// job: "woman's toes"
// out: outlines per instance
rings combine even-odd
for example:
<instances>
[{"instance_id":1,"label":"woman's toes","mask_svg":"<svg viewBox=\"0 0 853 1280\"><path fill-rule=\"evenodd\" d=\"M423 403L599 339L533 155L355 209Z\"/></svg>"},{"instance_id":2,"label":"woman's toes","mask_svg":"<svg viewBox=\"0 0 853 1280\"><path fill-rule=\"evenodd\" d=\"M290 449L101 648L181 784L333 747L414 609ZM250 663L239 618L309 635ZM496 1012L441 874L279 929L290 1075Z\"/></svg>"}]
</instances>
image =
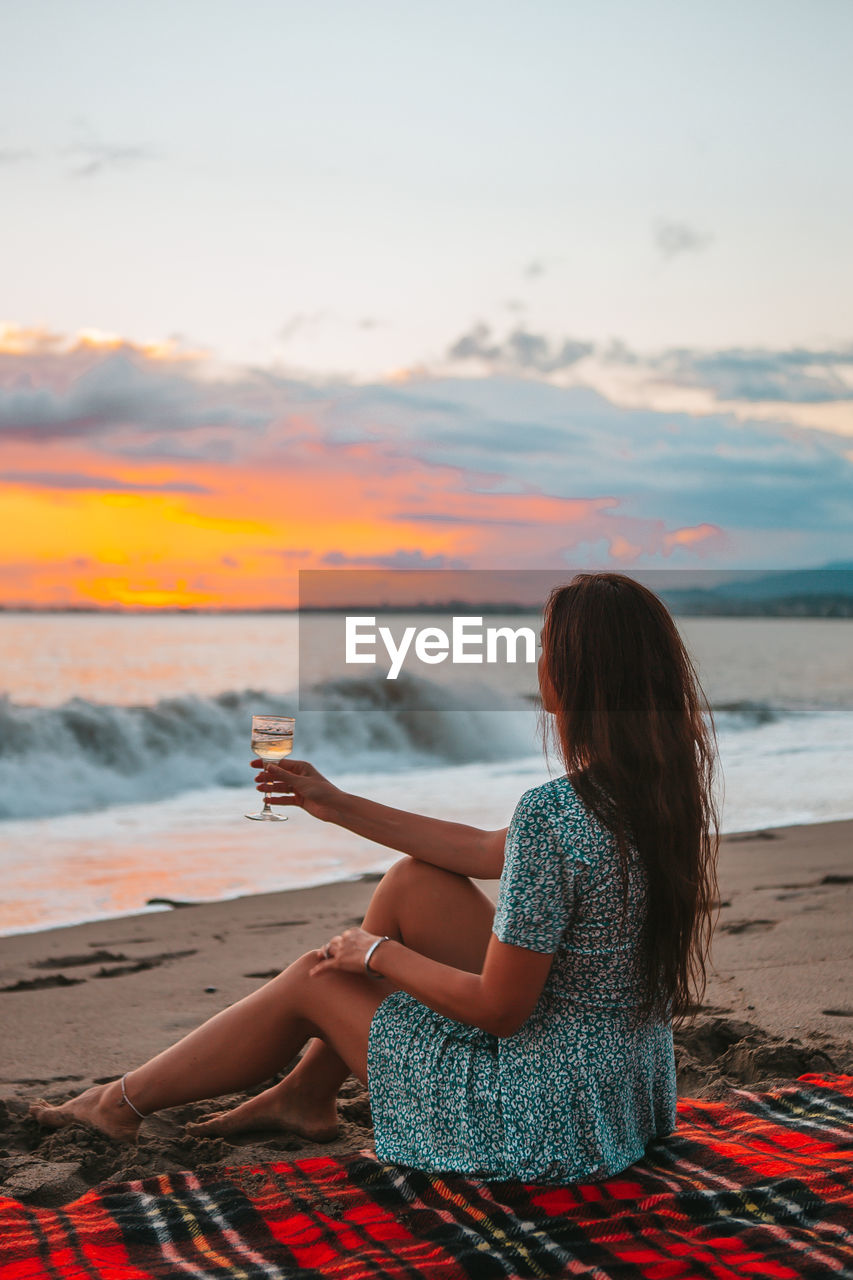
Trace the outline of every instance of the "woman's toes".
<instances>
[{"instance_id":1,"label":"woman's toes","mask_svg":"<svg viewBox=\"0 0 853 1280\"><path fill-rule=\"evenodd\" d=\"M192 1136L202 1136L213 1133L213 1123L210 1119L200 1121L191 1121L186 1123L185 1128L185 1132Z\"/></svg>"},{"instance_id":2,"label":"woman's toes","mask_svg":"<svg viewBox=\"0 0 853 1280\"><path fill-rule=\"evenodd\" d=\"M211 1136L220 1135L235 1127L233 1121L229 1125L227 1112L213 1113L197 1121L188 1122L185 1127L187 1133L196 1136Z\"/></svg>"},{"instance_id":3,"label":"woman's toes","mask_svg":"<svg viewBox=\"0 0 853 1280\"><path fill-rule=\"evenodd\" d=\"M50 1128L60 1128L67 1120L62 1113L61 1108L38 1099L29 1107L29 1114L40 1126Z\"/></svg>"},{"instance_id":4,"label":"woman's toes","mask_svg":"<svg viewBox=\"0 0 853 1280\"><path fill-rule=\"evenodd\" d=\"M116 1116L114 1108L104 1108L103 1103L103 1087L96 1087L63 1104L55 1105L39 1100L32 1103L28 1112L40 1127L58 1129L77 1123L89 1125L111 1139L121 1142L132 1142L136 1140L139 1121L134 1115L129 1118Z\"/></svg>"},{"instance_id":5,"label":"woman's toes","mask_svg":"<svg viewBox=\"0 0 853 1280\"><path fill-rule=\"evenodd\" d=\"M188 1123L185 1128L190 1135L199 1137L228 1136L250 1130L270 1129L298 1135L310 1141L323 1143L334 1140L338 1135L337 1117L334 1110L330 1116L316 1116L309 1118L293 1106L282 1106L280 1098L274 1101L267 1095L273 1091L268 1092L251 1099L228 1111L211 1113L198 1121Z\"/></svg>"}]
</instances>

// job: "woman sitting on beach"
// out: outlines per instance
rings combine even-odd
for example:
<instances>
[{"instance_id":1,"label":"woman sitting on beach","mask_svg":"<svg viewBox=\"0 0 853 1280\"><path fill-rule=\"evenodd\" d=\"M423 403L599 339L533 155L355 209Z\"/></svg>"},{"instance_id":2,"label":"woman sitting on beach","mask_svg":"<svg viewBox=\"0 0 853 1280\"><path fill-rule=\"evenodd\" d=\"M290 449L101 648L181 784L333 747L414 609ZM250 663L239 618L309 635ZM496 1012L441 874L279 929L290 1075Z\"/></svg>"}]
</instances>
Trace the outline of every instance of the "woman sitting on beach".
<instances>
[{"instance_id":1,"label":"woman sitting on beach","mask_svg":"<svg viewBox=\"0 0 853 1280\"><path fill-rule=\"evenodd\" d=\"M342 792L305 761L270 767L274 782L258 781L278 805L292 805L406 854L379 882L361 927L346 930L122 1079L92 1088L64 1105L33 1104L32 1115L49 1128L83 1120L117 1139L133 1140L143 1117L164 1108L244 1090L272 1078L309 1045L296 1066L278 1083L240 1105L190 1127L201 1136L276 1126L322 1142L337 1133L336 1095L350 1072L368 1085L378 1157L417 1168L538 1181L571 1181L615 1175L641 1157L649 1140L674 1129L676 1095L672 1024L690 1012L694 982L703 988L716 886L717 819L712 793L715 738L695 671L668 610L650 590L620 574L587 572L551 593L545 609L538 682L567 773L521 795L507 830L490 831L412 814ZM471 879L500 879L497 910Z\"/></svg>"}]
</instances>

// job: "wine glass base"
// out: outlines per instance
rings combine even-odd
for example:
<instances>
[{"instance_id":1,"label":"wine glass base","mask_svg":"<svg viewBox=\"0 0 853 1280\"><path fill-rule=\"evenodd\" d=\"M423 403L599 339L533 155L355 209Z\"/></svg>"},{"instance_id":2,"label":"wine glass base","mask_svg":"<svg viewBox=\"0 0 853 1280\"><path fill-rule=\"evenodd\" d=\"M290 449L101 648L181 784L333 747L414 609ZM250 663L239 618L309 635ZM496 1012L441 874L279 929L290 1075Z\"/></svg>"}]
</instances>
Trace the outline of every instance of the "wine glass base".
<instances>
[{"instance_id":1,"label":"wine glass base","mask_svg":"<svg viewBox=\"0 0 853 1280\"><path fill-rule=\"evenodd\" d=\"M270 812L262 811L258 813L243 815L248 819L258 821L270 821L281 822L289 820L285 815L280 815Z\"/></svg>"}]
</instances>

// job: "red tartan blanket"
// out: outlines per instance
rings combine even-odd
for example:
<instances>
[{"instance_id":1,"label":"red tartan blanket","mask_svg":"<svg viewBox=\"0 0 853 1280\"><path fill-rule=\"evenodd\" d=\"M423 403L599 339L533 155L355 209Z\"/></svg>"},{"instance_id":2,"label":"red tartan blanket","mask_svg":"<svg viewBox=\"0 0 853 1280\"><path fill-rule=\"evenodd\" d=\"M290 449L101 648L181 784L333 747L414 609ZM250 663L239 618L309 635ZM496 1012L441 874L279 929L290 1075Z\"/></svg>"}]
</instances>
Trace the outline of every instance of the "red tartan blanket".
<instances>
[{"instance_id":1,"label":"red tartan blanket","mask_svg":"<svg viewBox=\"0 0 853 1280\"><path fill-rule=\"evenodd\" d=\"M359 1155L229 1169L227 1173L202 1177L187 1173L99 1187L62 1210L38 1209L0 1198L0 1275L3 1280L102 1280L191 1277L197 1280L337 1276L344 1280L389 1276L400 1280L568 1276L604 1280L731 1278L853 1278L853 1076L810 1074L764 1093L735 1090L725 1102L680 1099L676 1133L651 1143L644 1158L616 1178L562 1187L471 1180L459 1174L429 1175Z\"/></svg>"}]
</instances>

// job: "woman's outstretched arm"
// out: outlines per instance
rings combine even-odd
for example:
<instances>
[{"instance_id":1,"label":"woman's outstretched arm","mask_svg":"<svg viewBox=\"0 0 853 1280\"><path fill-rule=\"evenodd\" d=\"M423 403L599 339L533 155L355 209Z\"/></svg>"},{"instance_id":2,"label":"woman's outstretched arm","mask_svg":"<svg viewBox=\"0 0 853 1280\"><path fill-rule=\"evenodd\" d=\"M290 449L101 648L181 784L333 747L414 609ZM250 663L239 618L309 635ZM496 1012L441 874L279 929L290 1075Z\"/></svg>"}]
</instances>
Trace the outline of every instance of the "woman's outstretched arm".
<instances>
[{"instance_id":1,"label":"woman's outstretched arm","mask_svg":"<svg viewBox=\"0 0 853 1280\"><path fill-rule=\"evenodd\" d=\"M257 779L259 790L270 791L270 804L302 807L320 820L332 822L368 839L423 861L475 879L499 879L502 872L506 829L488 830L404 811L340 790L306 761L289 760L286 764L267 765ZM253 765L264 768L262 761L254 760Z\"/></svg>"}]
</instances>

